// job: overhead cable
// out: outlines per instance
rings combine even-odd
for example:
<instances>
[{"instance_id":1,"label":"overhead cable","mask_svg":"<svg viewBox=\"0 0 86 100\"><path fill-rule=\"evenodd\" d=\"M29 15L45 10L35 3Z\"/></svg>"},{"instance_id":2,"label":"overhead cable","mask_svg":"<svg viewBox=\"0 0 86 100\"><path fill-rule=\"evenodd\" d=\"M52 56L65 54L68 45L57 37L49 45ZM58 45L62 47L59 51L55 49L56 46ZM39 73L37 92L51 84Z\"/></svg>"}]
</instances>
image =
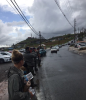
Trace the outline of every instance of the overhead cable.
<instances>
[{"instance_id":1,"label":"overhead cable","mask_svg":"<svg viewBox=\"0 0 86 100\"><path fill-rule=\"evenodd\" d=\"M73 12L73 10L71 6L70 1L68 0L69 5L72 12Z\"/></svg>"},{"instance_id":2,"label":"overhead cable","mask_svg":"<svg viewBox=\"0 0 86 100\"><path fill-rule=\"evenodd\" d=\"M18 8L17 8L12 0L10 0L18 12L26 23L36 35L40 35L37 33L36 32L30 25L28 20L28 23L27 21L23 15L21 13Z\"/></svg>"},{"instance_id":3,"label":"overhead cable","mask_svg":"<svg viewBox=\"0 0 86 100\"><path fill-rule=\"evenodd\" d=\"M21 12L28 23L30 24L31 28L33 28L34 31L38 34L36 31L29 22L25 15L24 15L22 11L15 0L14 1L15 3Z\"/></svg>"},{"instance_id":4,"label":"overhead cable","mask_svg":"<svg viewBox=\"0 0 86 100\"><path fill-rule=\"evenodd\" d=\"M12 5L6 0L9 4L15 11L18 14L19 13L19 14L21 17L25 22L31 29L37 35L39 35L36 30L32 27L32 25L29 23L28 19L25 16L19 6L18 6L17 2L14 0L15 4L13 2L12 0L10 0L16 9L16 10L12 7ZM41 35L45 39L43 36ZM15 5L16 4L16 6ZM16 11L16 10L18 10ZM17 7L16 7L17 6ZM18 8L17 7L18 7ZM18 11L18 12L17 11ZM29 25L28 24L29 24Z\"/></svg>"},{"instance_id":5,"label":"overhead cable","mask_svg":"<svg viewBox=\"0 0 86 100\"><path fill-rule=\"evenodd\" d=\"M57 1L58 0L54 0L60 10L68 22L72 27L73 29L74 27L70 22L62 10Z\"/></svg>"},{"instance_id":6,"label":"overhead cable","mask_svg":"<svg viewBox=\"0 0 86 100\"><path fill-rule=\"evenodd\" d=\"M19 14L13 7L8 1L9 0L6 0L11 7L13 8L17 15L18 14L20 17L22 19L24 19L20 16L22 15L20 15ZM25 21L25 23L26 23L26 22Z\"/></svg>"},{"instance_id":7,"label":"overhead cable","mask_svg":"<svg viewBox=\"0 0 86 100\"><path fill-rule=\"evenodd\" d=\"M69 4L67 0L65 0L64 3L65 6L66 4L67 9L70 14L72 14L71 7L70 9Z\"/></svg>"},{"instance_id":8,"label":"overhead cable","mask_svg":"<svg viewBox=\"0 0 86 100\"><path fill-rule=\"evenodd\" d=\"M12 7L12 5L8 2L8 0L6 0L11 7L14 9L15 12L18 14L18 12ZM19 17L22 18L24 20L22 17ZM28 23L25 22L26 24ZM22 16L20 15L20 16ZM31 24L29 23L31 25Z\"/></svg>"},{"instance_id":9,"label":"overhead cable","mask_svg":"<svg viewBox=\"0 0 86 100\"><path fill-rule=\"evenodd\" d=\"M9 0L6 0L10 6L14 9L14 10L18 15L18 13L12 6L8 1Z\"/></svg>"}]
</instances>

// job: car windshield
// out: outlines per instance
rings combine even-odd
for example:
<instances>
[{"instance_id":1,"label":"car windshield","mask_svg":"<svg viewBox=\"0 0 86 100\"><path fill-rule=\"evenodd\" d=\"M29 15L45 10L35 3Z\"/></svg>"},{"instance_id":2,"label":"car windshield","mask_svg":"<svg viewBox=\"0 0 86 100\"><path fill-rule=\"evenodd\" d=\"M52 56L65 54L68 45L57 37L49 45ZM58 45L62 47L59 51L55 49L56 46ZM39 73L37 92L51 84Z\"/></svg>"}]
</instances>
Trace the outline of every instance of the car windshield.
<instances>
[{"instance_id":1,"label":"car windshield","mask_svg":"<svg viewBox=\"0 0 86 100\"><path fill-rule=\"evenodd\" d=\"M1 54L0 55L1 56L5 56L7 55Z\"/></svg>"},{"instance_id":2,"label":"car windshield","mask_svg":"<svg viewBox=\"0 0 86 100\"><path fill-rule=\"evenodd\" d=\"M3 55L8 55L5 53L0 53Z\"/></svg>"}]
</instances>

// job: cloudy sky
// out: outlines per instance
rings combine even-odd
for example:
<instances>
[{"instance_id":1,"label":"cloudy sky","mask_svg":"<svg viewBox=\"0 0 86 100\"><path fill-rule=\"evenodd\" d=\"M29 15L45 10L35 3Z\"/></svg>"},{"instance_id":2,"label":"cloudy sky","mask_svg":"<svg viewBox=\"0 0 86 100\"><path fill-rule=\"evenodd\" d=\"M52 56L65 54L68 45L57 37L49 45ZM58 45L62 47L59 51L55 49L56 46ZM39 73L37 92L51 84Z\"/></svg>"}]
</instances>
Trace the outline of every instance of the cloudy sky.
<instances>
[{"instance_id":1,"label":"cloudy sky","mask_svg":"<svg viewBox=\"0 0 86 100\"><path fill-rule=\"evenodd\" d=\"M56 4L54 0L16 0L17 3L27 18L30 23L34 28L37 32L41 31L41 34L46 38L50 38L54 36L62 35L64 34L73 33L73 29L72 27L67 21L64 17L63 15ZM30 37L32 33L33 38L34 37L39 37L34 33L33 33L29 27L27 25L22 19L19 15L17 11L11 7L14 7L10 1L10 0L0 0L0 46L3 45L12 45L14 42L14 44L27 38L28 37ZM74 18L76 18L76 26L77 30L79 28L81 29L82 27L86 28L86 9L86 0L57 0L58 3L64 13L72 25L74 25ZM10 2L11 6L9 4ZM13 1L15 0L12 0Z\"/></svg>"}]
</instances>

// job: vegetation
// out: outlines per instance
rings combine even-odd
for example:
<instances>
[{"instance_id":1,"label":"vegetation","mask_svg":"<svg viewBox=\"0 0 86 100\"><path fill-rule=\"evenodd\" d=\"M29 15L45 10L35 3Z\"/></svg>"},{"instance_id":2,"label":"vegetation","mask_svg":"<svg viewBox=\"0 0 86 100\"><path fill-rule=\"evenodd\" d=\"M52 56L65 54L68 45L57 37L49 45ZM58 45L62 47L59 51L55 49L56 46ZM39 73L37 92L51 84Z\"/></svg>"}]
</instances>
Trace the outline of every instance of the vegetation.
<instances>
[{"instance_id":1,"label":"vegetation","mask_svg":"<svg viewBox=\"0 0 86 100\"><path fill-rule=\"evenodd\" d=\"M41 44L45 44L47 48L48 47L56 45L58 45L66 43L74 38L72 34L68 34L66 35L54 37L46 40L45 39L41 39ZM40 44L40 39L34 38L28 38L25 40L20 42L15 45L15 48L20 48L18 49L22 48L25 48L26 46L33 47L38 47Z\"/></svg>"},{"instance_id":2,"label":"vegetation","mask_svg":"<svg viewBox=\"0 0 86 100\"><path fill-rule=\"evenodd\" d=\"M47 48L48 47L56 45L60 45L68 42L69 41L75 39L73 38L78 38L79 41L82 41L85 36L86 38L86 30L85 32L81 32L74 35L75 34L66 34L62 36L59 36L53 37L49 39L41 39L41 44L45 44ZM26 46L33 47L38 47L40 44L40 39L36 38L34 38L28 37L27 39L20 42L14 45L14 43L12 46L13 48L18 49L25 48ZM7 50L7 49L8 48L4 49Z\"/></svg>"}]
</instances>

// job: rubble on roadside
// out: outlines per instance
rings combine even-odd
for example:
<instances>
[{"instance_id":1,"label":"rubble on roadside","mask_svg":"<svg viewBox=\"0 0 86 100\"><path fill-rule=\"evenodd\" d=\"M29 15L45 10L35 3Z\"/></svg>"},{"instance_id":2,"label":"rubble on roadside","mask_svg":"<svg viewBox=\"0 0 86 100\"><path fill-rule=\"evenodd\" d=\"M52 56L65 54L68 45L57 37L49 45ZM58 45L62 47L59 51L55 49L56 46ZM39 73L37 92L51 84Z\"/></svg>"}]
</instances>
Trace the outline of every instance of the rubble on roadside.
<instances>
[{"instance_id":1,"label":"rubble on roadside","mask_svg":"<svg viewBox=\"0 0 86 100\"><path fill-rule=\"evenodd\" d=\"M8 100L8 87L7 89L8 85L8 81L6 80L7 81L0 82L0 100Z\"/></svg>"},{"instance_id":2,"label":"rubble on roadside","mask_svg":"<svg viewBox=\"0 0 86 100\"><path fill-rule=\"evenodd\" d=\"M80 54L78 55L86 54L86 50L78 50L78 48L73 47L69 47L69 51L73 51L75 53Z\"/></svg>"}]
</instances>

